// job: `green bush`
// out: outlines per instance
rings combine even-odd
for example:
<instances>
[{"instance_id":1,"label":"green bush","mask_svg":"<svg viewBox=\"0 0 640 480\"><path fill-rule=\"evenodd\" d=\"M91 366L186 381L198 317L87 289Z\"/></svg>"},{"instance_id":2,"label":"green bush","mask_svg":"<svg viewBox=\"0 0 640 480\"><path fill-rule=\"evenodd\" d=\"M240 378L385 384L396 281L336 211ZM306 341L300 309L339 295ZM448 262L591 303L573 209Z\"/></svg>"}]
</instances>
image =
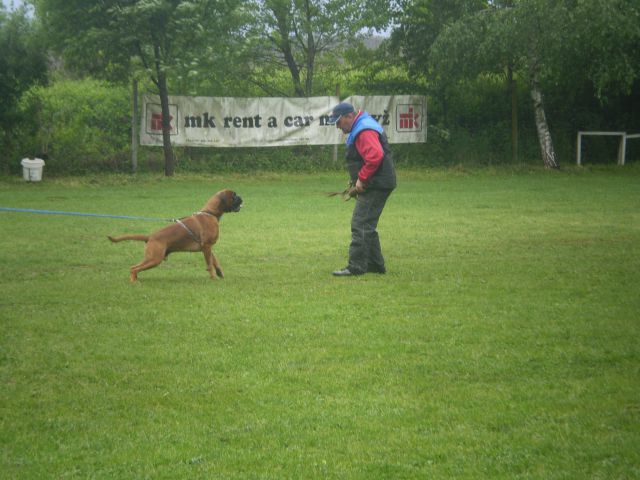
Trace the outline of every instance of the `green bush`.
<instances>
[{"instance_id":1,"label":"green bush","mask_svg":"<svg viewBox=\"0 0 640 480\"><path fill-rule=\"evenodd\" d=\"M126 87L113 85L103 81L87 79L74 81L58 81L47 87L35 86L23 95L20 106L23 121L19 141L26 156L43 154L47 156L46 171L65 173L79 173L104 170L118 171L130 168L130 93Z\"/></svg>"},{"instance_id":2,"label":"green bush","mask_svg":"<svg viewBox=\"0 0 640 480\"><path fill-rule=\"evenodd\" d=\"M15 174L20 171L19 158L46 154L46 174L81 174L91 172L131 172L130 92L128 88L96 80L58 81L47 87L34 86L22 96L20 104L21 121L16 139L19 155L10 165ZM496 108L500 95L504 95L504 87L497 82L487 82L482 96L469 96L467 104L474 106L468 111L455 101L450 104L449 115L456 120L450 128L437 121L442 116L435 101L426 144L393 145L394 158L399 168L443 167L461 165L497 165L511 162L509 113L507 101ZM219 173L267 171L312 172L344 170L344 146L339 146L335 158L333 145L315 146L249 148L202 148L174 147L176 172ZM522 101L519 139L519 162L539 162L539 148L528 104ZM165 168L162 147L140 147L138 151L138 170L160 172ZM572 140L564 141L556 136L557 151L564 162L573 161ZM501 118L500 122L490 121L492 117Z\"/></svg>"}]
</instances>

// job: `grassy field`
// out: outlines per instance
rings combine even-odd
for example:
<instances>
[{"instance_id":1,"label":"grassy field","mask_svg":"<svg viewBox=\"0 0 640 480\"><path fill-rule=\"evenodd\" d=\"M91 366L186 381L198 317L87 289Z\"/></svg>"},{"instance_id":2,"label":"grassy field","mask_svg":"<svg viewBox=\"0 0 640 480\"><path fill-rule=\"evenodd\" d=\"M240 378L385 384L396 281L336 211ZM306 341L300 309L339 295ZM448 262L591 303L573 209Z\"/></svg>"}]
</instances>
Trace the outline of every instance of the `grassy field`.
<instances>
[{"instance_id":1,"label":"grassy field","mask_svg":"<svg viewBox=\"0 0 640 480\"><path fill-rule=\"evenodd\" d=\"M389 274L333 279L330 271L345 266L352 204L322 194L344 187L344 175L178 176L172 179L149 177L44 178L41 184L27 184L18 179L0 179L0 206L165 218L188 216L220 188L233 188L246 200L242 212L223 216L217 253L227 278L212 282L200 254L174 254L160 267L140 274L139 284L129 284L128 267L142 258L141 242L110 244L106 235L150 232L166 225L158 222L0 212L0 478L191 479L517 479L640 479L640 168L632 167L561 171L503 170L400 172L398 185L378 225Z\"/></svg>"}]
</instances>

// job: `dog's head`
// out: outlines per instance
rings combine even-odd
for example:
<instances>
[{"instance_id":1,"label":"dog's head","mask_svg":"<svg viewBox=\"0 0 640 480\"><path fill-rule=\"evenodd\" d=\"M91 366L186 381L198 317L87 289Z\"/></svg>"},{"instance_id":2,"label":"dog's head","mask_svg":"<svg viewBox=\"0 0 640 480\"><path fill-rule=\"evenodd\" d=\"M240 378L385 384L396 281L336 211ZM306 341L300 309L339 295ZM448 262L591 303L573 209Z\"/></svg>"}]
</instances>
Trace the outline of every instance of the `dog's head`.
<instances>
[{"instance_id":1,"label":"dog's head","mask_svg":"<svg viewBox=\"0 0 640 480\"><path fill-rule=\"evenodd\" d=\"M220 201L223 212L239 212L243 204L242 198L235 192L227 189L220 192L217 195Z\"/></svg>"}]
</instances>

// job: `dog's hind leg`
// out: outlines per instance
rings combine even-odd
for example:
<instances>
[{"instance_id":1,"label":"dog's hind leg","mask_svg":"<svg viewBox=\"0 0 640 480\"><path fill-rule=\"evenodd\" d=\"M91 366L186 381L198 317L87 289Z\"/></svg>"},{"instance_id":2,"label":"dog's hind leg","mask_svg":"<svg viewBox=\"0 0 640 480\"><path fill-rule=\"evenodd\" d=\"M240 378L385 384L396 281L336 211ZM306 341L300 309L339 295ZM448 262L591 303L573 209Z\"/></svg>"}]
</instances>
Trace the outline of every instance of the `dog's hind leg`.
<instances>
[{"instance_id":1,"label":"dog's hind leg","mask_svg":"<svg viewBox=\"0 0 640 480\"><path fill-rule=\"evenodd\" d=\"M130 272L130 278L131 282L136 282L138 278L137 277L138 273L142 271L150 269L160 264L161 260L159 261L155 259L146 260L139 263L131 267Z\"/></svg>"},{"instance_id":2,"label":"dog's hind leg","mask_svg":"<svg viewBox=\"0 0 640 480\"><path fill-rule=\"evenodd\" d=\"M161 263L165 258L166 253L164 248L158 245L151 243L147 243L145 247L145 252L144 259L139 263L130 267L130 280L132 283L137 281L137 277L139 272L153 268Z\"/></svg>"}]
</instances>

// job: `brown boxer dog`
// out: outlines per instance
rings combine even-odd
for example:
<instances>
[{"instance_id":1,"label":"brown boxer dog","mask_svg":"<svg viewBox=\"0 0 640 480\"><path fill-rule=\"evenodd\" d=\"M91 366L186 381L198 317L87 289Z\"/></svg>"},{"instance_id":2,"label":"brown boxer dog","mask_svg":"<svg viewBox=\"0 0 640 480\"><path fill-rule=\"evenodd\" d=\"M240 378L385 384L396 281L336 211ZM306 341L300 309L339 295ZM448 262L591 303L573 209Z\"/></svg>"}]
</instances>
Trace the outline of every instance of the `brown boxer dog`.
<instances>
[{"instance_id":1,"label":"brown boxer dog","mask_svg":"<svg viewBox=\"0 0 640 480\"><path fill-rule=\"evenodd\" d=\"M155 267L163 261L172 252L202 252L211 278L224 277L223 272L215 255L212 251L212 247L219 238L219 221L222 215L227 212L238 212L242 206L242 198L233 191L227 189L218 192L207 202L201 210L190 216L175 220L175 223L160 230L150 235L140 235L136 234L108 237L113 242L118 242L126 240L136 240L146 242L143 260L130 268L130 281L135 283L139 272Z\"/></svg>"}]
</instances>

